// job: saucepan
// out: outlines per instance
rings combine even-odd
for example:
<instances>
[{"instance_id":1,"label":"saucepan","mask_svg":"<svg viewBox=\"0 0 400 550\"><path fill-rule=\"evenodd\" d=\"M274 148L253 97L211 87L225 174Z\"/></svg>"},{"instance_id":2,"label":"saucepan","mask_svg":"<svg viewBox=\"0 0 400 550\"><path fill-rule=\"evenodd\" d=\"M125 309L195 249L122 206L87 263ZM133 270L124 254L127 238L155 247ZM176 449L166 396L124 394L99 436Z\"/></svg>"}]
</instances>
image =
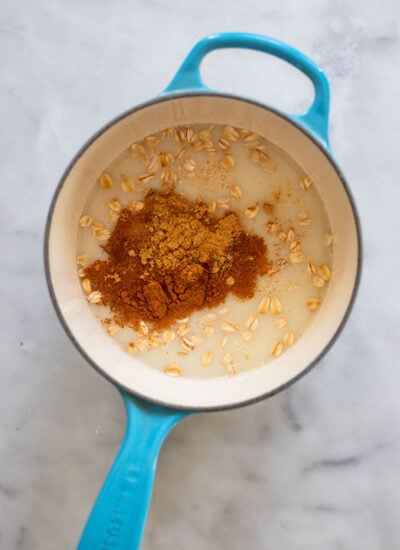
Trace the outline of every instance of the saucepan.
<instances>
[{"instance_id":1,"label":"saucepan","mask_svg":"<svg viewBox=\"0 0 400 550\"><path fill-rule=\"evenodd\" d=\"M359 281L361 252L359 223L353 200L342 173L331 155L328 139L329 87L327 78L314 62L292 47L271 38L250 34L226 33L207 37L195 45L166 89L155 99L131 109L104 127L86 143L69 165L59 183L49 213L45 242L45 260L48 285L60 321L73 342L88 362L119 389L126 407L127 425L125 439L89 517L79 544L79 550L139 548L149 507L158 453L167 434L180 419L195 411L215 411L247 405L268 397L285 388L311 369L334 342L348 317ZM89 309L76 272L76 243L79 218L94 181L118 154L135 142L166 127L198 123L213 123L246 128L264 137L286 152L312 177L329 216L334 242L332 277L327 293L314 321L302 337L282 355L264 366L235 376L202 379L168 377L124 352L103 330ZM315 92L311 107L302 115L289 115L256 101L210 90L202 81L199 65L209 52L223 48L246 48L271 54L293 65L311 79Z\"/></svg>"}]
</instances>

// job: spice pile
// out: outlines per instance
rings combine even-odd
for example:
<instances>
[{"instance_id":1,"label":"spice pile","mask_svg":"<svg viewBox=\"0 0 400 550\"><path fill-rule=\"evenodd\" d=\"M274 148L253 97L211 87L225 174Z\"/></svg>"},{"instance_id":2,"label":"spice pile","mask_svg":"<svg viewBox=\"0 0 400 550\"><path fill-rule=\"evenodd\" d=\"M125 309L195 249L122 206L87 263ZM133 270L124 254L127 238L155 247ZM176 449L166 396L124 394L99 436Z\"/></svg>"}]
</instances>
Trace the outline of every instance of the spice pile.
<instances>
[{"instance_id":1,"label":"spice pile","mask_svg":"<svg viewBox=\"0 0 400 550\"><path fill-rule=\"evenodd\" d=\"M141 203L133 203L131 208L121 210L115 227L103 248L108 255L107 261L97 260L85 269L85 277L90 280L91 289L101 297L97 302L110 307L117 324L138 329L140 321L149 322L155 330L168 327L178 320L206 307L214 307L223 302L230 291L240 299L250 299L254 294L258 276L266 273L270 266L267 259L265 242L260 236L248 234L242 227L238 217L233 211L220 217L210 213L208 205L199 198L195 203L172 191L157 191L151 190Z\"/></svg>"}]
</instances>

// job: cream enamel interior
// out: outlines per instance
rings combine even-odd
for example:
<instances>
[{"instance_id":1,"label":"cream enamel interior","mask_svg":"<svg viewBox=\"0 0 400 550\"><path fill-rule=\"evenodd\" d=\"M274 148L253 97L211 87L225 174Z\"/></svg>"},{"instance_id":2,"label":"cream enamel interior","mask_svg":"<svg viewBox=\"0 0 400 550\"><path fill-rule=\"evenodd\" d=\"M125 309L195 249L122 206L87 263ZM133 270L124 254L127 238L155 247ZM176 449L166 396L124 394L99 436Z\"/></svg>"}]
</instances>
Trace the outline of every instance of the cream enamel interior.
<instances>
[{"instance_id":1,"label":"cream enamel interior","mask_svg":"<svg viewBox=\"0 0 400 550\"><path fill-rule=\"evenodd\" d=\"M219 408L239 405L276 390L301 374L322 352L334 336L347 312L357 278L359 253L356 219L346 191L334 166L318 146L293 124L275 112L244 100L221 96L197 95L169 98L146 105L128 114L102 132L81 154L68 173L58 194L50 220L48 251L48 266L54 295L60 314L77 344L100 370L116 383L144 398L171 406L193 409ZM312 177L328 213L334 239L332 277L326 297L311 326L295 345L268 365L236 376L204 380L168 377L148 367L123 351L103 330L87 306L76 272L76 245L78 222L84 204L96 178L122 150L147 135L169 126L211 122L247 128L262 135L289 154Z\"/></svg>"}]
</instances>

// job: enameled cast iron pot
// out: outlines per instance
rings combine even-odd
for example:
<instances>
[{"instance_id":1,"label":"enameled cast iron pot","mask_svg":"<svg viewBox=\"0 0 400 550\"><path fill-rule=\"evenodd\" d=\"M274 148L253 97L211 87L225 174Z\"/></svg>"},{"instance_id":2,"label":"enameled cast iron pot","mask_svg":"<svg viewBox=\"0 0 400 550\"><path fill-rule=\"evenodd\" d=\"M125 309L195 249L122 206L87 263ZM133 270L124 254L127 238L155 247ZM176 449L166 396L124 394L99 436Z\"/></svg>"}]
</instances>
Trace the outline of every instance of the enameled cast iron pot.
<instances>
[{"instance_id":1,"label":"enameled cast iron pot","mask_svg":"<svg viewBox=\"0 0 400 550\"><path fill-rule=\"evenodd\" d=\"M67 168L59 184L51 206L46 230L45 253L46 273L52 299L61 322L71 339L86 359L121 391L127 410L127 430L123 444L90 515L79 544L79 550L139 548L149 506L158 452L165 437L177 422L192 411L213 411L246 405L267 397L285 388L310 369L328 349L342 328L353 302L360 274L360 236L356 211L347 185L340 170L331 156L328 139L329 85L324 73L309 59L291 47L268 37L246 34L230 33L207 37L199 42L191 51L170 84L160 96L125 113L102 129L86 143ZM88 195L97 177L120 152L135 142L166 127L196 123L213 123L246 128L267 138L294 158L314 182L329 215L334 241L332 276L326 296L314 322L296 344L268 365L236 376L203 380L169 377L145 366L122 350L103 330L87 306L76 271L76 243L79 218ZM298 116L288 115L262 104L239 97L212 91L203 84L199 71L201 62L206 54L219 48L246 48L271 54L290 63L311 79L315 89L314 101L308 111Z\"/></svg>"}]
</instances>

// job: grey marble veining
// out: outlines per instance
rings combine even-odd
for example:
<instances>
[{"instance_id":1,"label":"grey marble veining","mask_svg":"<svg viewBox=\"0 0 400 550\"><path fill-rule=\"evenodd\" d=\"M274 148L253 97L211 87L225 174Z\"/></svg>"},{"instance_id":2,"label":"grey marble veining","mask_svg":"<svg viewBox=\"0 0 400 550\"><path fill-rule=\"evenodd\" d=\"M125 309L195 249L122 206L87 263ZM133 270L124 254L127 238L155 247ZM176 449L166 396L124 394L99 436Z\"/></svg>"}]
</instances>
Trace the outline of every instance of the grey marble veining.
<instances>
[{"instance_id":1,"label":"grey marble veining","mask_svg":"<svg viewBox=\"0 0 400 550\"><path fill-rule=\"evenodd\" d=\"M365 247L364 273L356 306L342 336L316 369L287 391L251 407L215 414L201 414L185 419L168 437L161 454L150 515L143 546L145 550L240 550L245 547L254 550L397 550L400 546L400 472L399 436L400 398L398 240L400 221L399 139L400 135L399 10L397 1L255 1L239 4L227 1L198 3L162 0L106 2L21 1L0 3L1 108L0 112L1 158L1 268L0 473L0 548L6 550L60 550L74 548L94 499L119 446L124 431L124 412L117 391L86 364L61 329L48 297L42 263L43 230L48 206L61 173L84 141L112 117L158 93L168 83L187 51L202 36L216 32L238 30L266 34L291 43L318 61L330 77L332 90L331 141L335 157L345 172L360 211ZM310 85L295 70L259 54L225 52L211 55L204 65L204 77L217 88L247 95L292 112L306 107L312 97Z\"/></svg>"}]
</instances>

